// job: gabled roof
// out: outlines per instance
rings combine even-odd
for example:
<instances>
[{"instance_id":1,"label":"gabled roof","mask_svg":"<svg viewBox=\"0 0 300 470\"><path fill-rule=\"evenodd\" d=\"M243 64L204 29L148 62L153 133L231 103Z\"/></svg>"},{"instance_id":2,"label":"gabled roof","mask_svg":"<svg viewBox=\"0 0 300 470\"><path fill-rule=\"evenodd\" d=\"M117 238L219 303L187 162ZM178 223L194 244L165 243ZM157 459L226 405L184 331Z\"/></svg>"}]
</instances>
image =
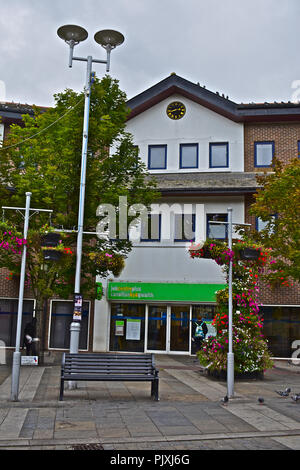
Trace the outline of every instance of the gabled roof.
<instances>
[{"instance_id":1,"label":"gabled roof","mask_svg":"<svg viewBox=\"0 0 300 470\"><path fill-rule=\"evenodd\" d=\"M189 81L173 73L171 75L126 102L131 111L128 120L136 116L174 94L178 94L191 100L236 122L240 122L257 121L261 122L272 121L300 121L300 103L260 103L238 104L230 100L223 95L210 91L204 87Z\"/></svg>"}]
</instances>

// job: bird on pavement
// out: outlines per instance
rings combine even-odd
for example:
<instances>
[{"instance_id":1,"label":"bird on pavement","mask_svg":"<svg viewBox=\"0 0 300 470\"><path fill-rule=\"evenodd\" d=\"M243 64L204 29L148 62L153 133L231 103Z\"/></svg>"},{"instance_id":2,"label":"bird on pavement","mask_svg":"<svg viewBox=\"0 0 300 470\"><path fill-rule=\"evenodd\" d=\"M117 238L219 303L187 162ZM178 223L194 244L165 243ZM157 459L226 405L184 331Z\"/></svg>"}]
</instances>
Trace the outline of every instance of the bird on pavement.
<instances>
[{"instance_id":1,"label":"bird on pavement","mask_svg":"<svg viewBox=\"0 0 300 470\"><path fill-rule=\"evenodd\" d=\"M292 400L296 402L300 401L300 394L294 394L296 395L292 395L291 398Z\"/></svg>"},{"instance_id":2,"label":"bird on pavement","mask_svg":"<svg viewBox=\"0 0 300 470\"><path fill-rule=\"evenodd\" d=\"M264 402L264 398L260 397L258 399L258 403L262 405Z\"/></svg>"},{"instance_id":3,"label":"bird on pavement","mask_svg":"<svg viewBox=\"0 0 300 470\"><path fill-rule=\"evenodd\" d=\"M225 406L227 405L229 400L227 395L225 396L221 399L222 404Z\"/></svg>"},{"instance_id":4,"label":"bird on pavement","mask_svg":"<svg viewBox=\"0 0 300 470\"><path fill-rule=\"evenodd\" d=\"M283 397L286 397L290 395L288 394L292 391L291 390L290 388L287 388L283 391L279 390L275 390L276 393Z\"/></svg>"}]
</instances>

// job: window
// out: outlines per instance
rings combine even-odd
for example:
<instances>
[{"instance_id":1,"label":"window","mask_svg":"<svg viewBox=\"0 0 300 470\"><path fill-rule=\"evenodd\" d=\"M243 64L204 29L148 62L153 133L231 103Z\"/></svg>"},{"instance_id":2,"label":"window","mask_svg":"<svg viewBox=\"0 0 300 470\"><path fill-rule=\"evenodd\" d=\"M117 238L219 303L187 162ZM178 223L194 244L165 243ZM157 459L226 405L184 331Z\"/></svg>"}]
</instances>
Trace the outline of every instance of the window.
<instances>
[{"instance_id":1,"label":"window","mask_svg":"<svg viewBox=\"0 0 300 470\"><path fill-rule=\"evenodd\" d=\"M148 148L148 169L166 169L167 165L167 145L150 145Z\"/></svg>"},{"instance_id":2,"label":"window","mask_svg":"<svg viewBox=\"0 0 300 470\"><path fill-rule=\"evenodd\" d=\"M51 323L49 348L65 349L69 349L70 345L70 325L73 320L73 309L74 305L73 301L55 301L53 300L51 304ZM90 303L87 301L83 301L83 306L80 335L79 340L79 349L88 350L88 333L89 311Z\"/></svg>"},{"instance_id":3,"label":"window","mask_svg":"<svg viewBox=\"0 0 300 470\"><path fill-rule=\"evenodd\" d=\"M145 305L141 304L113 303L111 306L110 339L110 351L121 351L140 352L144 352L145 322Z\"/></svg>"},{"instance_id":4,"label":"window","mask_svg":"<svg viewBox=\"0 0 300 470\"><path fill-rule=\"evenodd\" d=\"M209 167L212 168L227 168L229 165L228 146L228 142L226 143L210 143L209 146Z\"/></svg>"},{"instance_id":5,"label":"window","mask_svg":"<svg viewBox=\"0 0 300 470\"><path fill-rule=\"evenodd\" d=\"M18 299L0 299L0 323L1 327L0 332L0 340L4 342L7 347L14 347L16 338L17 319L18 307ZM22 347L24 333L24 329L27 323L31 323L33 316L34 300L23 300L22 322L21 341L21 345Z\"/></svg>"},{"instance_id":6,"label":"window","mask_svg":"<svg viewBox=\"0 0 300 470\"><path fill-rule=\"evenodd\" d=\"M161 235L161 214L148 214L148 218L145 222L142 217L141 224L141 241L160 241Z\"/></svg>"},{"instance_id":7,"label":"window","mask_svg":"<svg viewBox=\"0 0 300 470\"><path fill-rule=\"evenodd\" d=\"M217 214L207 214L207 238L214 239L221 239L225 240L227 237L227 225L226 223L222 224L217 223L219 224L210 223L215 221L220 222L227 222L227 214L219 214L215 213Z\"/></svg>"},{"instance_id":8,"label":"window","mask_svg":"<svg viewBox=\"0 0 300 470\"><path fill-rule=\"evenodd\" d=\"M198 168L198 144L180 144L180 167L181 169L188 168Z\"/></svg>"},{"instance_id":9,"label":"window","mask_svg":"<svg viewBox=\"0 0 300 470\"><path fill-rule=\"evenodd\" d=\"M272 163L272 160L274 156L274 151L275 147L273 141L268 141L270 142L264 141L266 142L255 142L254 145L254 161L255 167L270 167Z\"/></svg>"},{"instance_id":10,"label":"window","mask_svg":"<svg viewBox=\"0 0 300 470\"><path fill-rule=\"evenodd\" d=\"M175 214L175 218L174 223L175 221L174 234L174 240L175 242L186 241L194 241L195 239L195 214Z\"/></svg>"},{"instance_id":11,"label":"window","mask_svg":"<svg viewBox=\"0 0 300 470\"><path fill-rule=\"evenodd\" d=\"M263 221L260 217L256 217L255 220L255 226L257 231L259 232L265 229L267 226L269 222L267 221ZM275 222L276 216L277 215L271 215L272 219L271 223L273 224ZM272 234L274 231L272 227L271 227L269 231L269 234Z\"/></svg>"}]
</instances>

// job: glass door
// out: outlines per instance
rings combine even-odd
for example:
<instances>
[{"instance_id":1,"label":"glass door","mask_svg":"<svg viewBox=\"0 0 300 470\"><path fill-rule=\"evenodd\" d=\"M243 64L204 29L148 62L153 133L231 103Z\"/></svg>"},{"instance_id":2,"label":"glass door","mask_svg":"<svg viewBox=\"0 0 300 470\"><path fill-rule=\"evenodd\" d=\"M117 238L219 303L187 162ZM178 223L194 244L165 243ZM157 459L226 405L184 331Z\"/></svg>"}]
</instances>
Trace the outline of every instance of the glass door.
<instances>
[{"instance_id":1,"label":"glass door","mask_svg":"<svg viewBox=\"0 0 300 470\"><path fill-rule=\"evenodd\" d=\"M151 306L151 304L148 308L148 321L147 344L147 350L154 351L166 351L167 341L167 305Z\"/></svg>"},{"instance_id":2,"label":"glass door","mask_svg":"<svg viewBox=\"0 0 300 470\"><path fill-rule=\"evenodd\" d=\"M170 331L169 352L189 352L190 346L190 305L185 305L179 306L171 306L170 325Z\"/></svg>"}]
</instances>

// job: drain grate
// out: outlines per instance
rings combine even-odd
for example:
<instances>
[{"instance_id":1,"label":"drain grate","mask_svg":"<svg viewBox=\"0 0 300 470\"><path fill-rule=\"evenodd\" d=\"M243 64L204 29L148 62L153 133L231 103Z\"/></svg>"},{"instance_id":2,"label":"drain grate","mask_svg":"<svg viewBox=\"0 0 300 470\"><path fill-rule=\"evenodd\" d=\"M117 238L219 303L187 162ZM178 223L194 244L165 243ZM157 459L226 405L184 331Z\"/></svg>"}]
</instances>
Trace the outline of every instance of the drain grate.
<instances>
[{"instance_id":1,"label":"drain grate","mask_svg":"<svg viewBox=\"0 0 300 470\"><path fill-rule=\"evenodd\" d=\"M103 448L101 444L97 444L96 443L92 444L77 444L72 446L72 450L103 450Z\"/></svg>"}]
</instances>

